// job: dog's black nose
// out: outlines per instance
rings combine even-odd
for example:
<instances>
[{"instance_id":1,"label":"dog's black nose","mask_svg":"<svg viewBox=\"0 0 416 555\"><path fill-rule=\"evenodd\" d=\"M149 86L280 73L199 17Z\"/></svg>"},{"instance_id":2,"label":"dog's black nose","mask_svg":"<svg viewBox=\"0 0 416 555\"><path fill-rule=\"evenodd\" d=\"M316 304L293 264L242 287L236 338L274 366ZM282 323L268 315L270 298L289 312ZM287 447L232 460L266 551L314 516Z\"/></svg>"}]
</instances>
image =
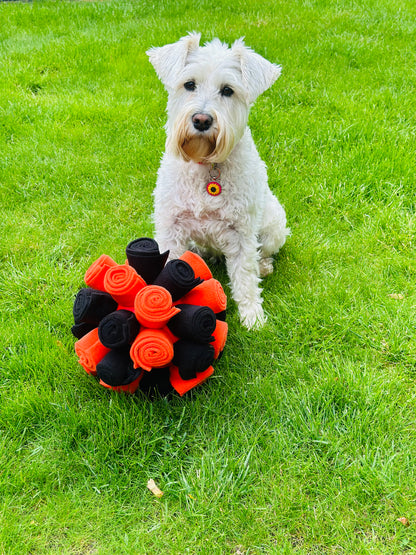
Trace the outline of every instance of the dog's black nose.
<instances>
[{"instance_id":1,"label":"dog's black nose","mask_svg":"<svg viewBox=\"0 0 416 555\"><path fill-rule=\"evenodd\" d=\"M213 118L208 114L202 113L197 113L192 116L192 120L194 128L201 132L206 131L210 128L213 122Z\"/></svg>"}]
</instances>

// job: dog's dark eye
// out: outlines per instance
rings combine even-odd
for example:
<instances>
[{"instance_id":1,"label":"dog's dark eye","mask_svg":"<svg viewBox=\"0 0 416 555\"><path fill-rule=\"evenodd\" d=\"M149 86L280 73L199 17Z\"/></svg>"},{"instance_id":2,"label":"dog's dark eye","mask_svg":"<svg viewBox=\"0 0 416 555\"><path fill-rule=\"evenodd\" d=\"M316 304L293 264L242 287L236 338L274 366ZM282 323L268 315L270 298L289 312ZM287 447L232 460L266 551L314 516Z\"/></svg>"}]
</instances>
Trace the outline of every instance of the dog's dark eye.
<instances>
[{"instance_id":1,"label":"dog's dark eye","mask_svg":"<svg viewBox=\"0 0 416 555\"><path fill-rule=\"evenodd\" d=\"M190 80L192 81L188 81L184 84L184 88L189 91L194 91L196 89L196 85L194 81Z\"/></svg>"},{"instance_id":2,"label":"dog's dark eye","mask_svg":"<svg viewBox=\"0 0 416 555\"><path fill-rule=\"evenodd\" d=\"M234 92L232 88L228 86L224 86L221 90L220 92L222 96L230 97L231 96L235 93Z\"/></svg>"}]
</instances>

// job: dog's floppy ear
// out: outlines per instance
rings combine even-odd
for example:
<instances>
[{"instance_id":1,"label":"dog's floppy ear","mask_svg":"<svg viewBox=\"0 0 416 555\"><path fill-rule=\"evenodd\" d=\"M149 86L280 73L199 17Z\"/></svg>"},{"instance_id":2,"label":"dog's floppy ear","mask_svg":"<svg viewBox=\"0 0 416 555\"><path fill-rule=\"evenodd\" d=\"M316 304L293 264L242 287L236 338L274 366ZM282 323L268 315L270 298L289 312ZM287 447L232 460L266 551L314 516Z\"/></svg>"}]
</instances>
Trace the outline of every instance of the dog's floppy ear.
<instances>
[{"instance_id":1,"label":"dog's floppy ear","mask_svg":"<svg viewBox=\"0 0 416 555\"><path fill-rule=\"evenodd\" d=\"M156 71L158 76L167 89L173 88L178 75L184 67L188 53L198 48L201 35L200 33L190 33L186 36L181 38L178 42L160 47L153 47L147 51L149 59Z\"/></svg>"},{"instance_id":2,"label":"dog's floppy ear","mask_svg":"<svg viewBox=\"0 0 416 555\"><path fill-rule=\"evenodd\" d=\"M250 48L245 46L243 38L236 41L232 46L232 50L240 59L242 75L243 81L248 91L248 100L250 104L255 101L258 96L270 87L281 74L281 66L271 63L260 55L256 53Z\"/></svg>"}]
</instances>

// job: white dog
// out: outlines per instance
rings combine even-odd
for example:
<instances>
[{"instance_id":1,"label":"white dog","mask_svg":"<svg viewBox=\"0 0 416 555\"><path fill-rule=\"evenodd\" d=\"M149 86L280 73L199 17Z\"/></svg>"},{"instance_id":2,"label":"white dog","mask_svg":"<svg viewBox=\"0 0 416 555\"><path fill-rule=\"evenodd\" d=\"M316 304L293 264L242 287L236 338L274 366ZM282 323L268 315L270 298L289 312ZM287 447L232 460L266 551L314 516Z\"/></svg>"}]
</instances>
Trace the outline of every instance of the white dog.
<instances>
[{"instance_id":1,"label":"white dog","mask_svg":"<svg viewBox=\"0 0 416 555\"><path fill-rule=\"evenodd\" d=\"M261 278L273 271L272 255L282 247L288 234L285 211L268 187L266 166L260 158L247 125L250 106L261 93L271 86L280 74L281 68L271 63L245 46L242 39L238 40L229 48L216 39L202 47L199 46L200 34L192 33L175 43L150 49L147 53L158 75L168 92L168 111L166 151L162 159L154 194L156 239L163 250L170 249L170 257L177 258L189 247L206 249L198 252L224 254L233 297L238 305L241 321L248 328L259 326L265 321L259 284Z\"/></svg>"}]
</instances>

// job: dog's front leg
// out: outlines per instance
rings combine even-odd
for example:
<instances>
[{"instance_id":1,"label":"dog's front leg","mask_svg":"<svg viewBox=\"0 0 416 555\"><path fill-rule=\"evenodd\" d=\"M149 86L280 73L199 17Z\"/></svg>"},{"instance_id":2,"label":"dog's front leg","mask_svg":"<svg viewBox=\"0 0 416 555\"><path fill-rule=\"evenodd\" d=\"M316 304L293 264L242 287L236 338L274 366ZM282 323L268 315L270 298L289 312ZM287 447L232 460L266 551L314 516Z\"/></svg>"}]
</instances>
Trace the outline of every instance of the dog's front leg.
<instances>
[{"instance_id":1,"label":"dog's front leg","mask_svg":"<svg viewBox=\"0 0 416 555\"><path fill-rule=\"evenodd\" d=\"M266 319L263 311L261 293L259 271L259 259L258 244L254 237L245 237L236 232L227 232L228 239L223 247L223 251L225 255L227 269L231 284L232 295L238 306L241 323L249 329L262 326Z\"/></svg>"},{"instance_id":2,"label":"dog's front leg","mask_svg":"<svg viewBox=\"0 0 416 555\"><path fill-rule=\"evenodd\" d=\"M188 248L189 238L187 233L179 225L175 225L175 221L165 221L156 226L155 238L162 252L168 250L169 250L169 259L175 259L180 257Z\"/></svg>"}]
</instances>

